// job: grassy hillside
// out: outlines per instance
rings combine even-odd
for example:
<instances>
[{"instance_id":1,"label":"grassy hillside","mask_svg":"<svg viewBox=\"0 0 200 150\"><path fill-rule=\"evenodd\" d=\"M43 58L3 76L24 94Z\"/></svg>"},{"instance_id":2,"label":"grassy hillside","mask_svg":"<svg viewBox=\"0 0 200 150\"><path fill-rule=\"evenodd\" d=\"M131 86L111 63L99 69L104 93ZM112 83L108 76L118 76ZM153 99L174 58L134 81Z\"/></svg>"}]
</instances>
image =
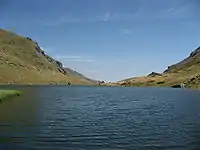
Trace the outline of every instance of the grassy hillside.
<instances>
[{"instance_id":1,"label":"grassy hillside","mask_svg":"<svg viewBox=\"0 0 200 150\"><path fill-rule=\"evenodd\" d=\"M64 69L61 62L55 60L49 56L45 54L45 53L36 42L31 39L27 37L22 37L16 34L0 29L0 83L5 84L9 83L20 84L51 84L56 83L58 84L71 82L73 84L93 84L92 82L77 76L69 75L68 71Z\"/></svg>"},{"instance_id":2,"label":"grassy hillside","mask_svg":"<svg viewBox=\"0 0 200 150\"><path fill-rule=\"evenodd\" d=\"M163 73L156 73L152 72L152 73L146 76L140 77L136 77L120 81L117 83L118 85L129 86L169 86L180 85L181 83L185 83L187 87L192 88L200 88L200 47L198 48L190 54L190 56L178 63L168 67Z\"/></svg>"},{"instance_id":3,"label":"grassy hillside","mask_svg":"<svg viewBox=\"0 0 200 150\"><path fill-rule=\"evenodd\" d=\"M86 81L96 84L100 83L99 82L99 81L91 79L78 72L73 70L69 68L64 68L64 69L66 72L68 76L72 76L80 79L81 80Z\"/></svg>"}]
</instances>

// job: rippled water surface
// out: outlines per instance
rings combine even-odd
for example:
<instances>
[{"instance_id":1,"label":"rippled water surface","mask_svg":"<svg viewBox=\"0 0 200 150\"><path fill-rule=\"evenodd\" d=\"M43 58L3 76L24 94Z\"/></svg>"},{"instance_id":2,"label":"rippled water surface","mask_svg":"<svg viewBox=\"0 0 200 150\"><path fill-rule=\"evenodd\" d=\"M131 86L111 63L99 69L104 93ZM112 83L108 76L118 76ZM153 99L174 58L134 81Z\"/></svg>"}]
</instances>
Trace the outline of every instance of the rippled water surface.
<instances>
[{"instance_id":1,"label":"rippled water surface","mask_svg":"<svg viewBox=\"0 0 200 150\"><path fill-rule=\"evenodd\" d=\"M185 150L196 150L200 149L200 91L183 89L151 88L136 88L114 87L84 87L74 86L70 87L60 86L26 86L22 87L12 87L12 89L20 89L23 93L22 97L10 99L0 105L0 149L10 149L15 150L20 149L29 149L70 150L137 150L156 149ZM10 87L2 87L5 89Z\"/></svg>"}]
</instances>

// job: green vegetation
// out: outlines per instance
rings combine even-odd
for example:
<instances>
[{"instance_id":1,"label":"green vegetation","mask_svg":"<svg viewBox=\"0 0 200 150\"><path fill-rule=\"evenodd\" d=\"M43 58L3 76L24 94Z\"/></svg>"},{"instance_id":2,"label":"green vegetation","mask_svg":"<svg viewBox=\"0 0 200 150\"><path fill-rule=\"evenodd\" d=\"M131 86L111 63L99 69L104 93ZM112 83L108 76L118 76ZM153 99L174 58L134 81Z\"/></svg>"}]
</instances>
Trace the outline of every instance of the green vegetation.
<instances>
[{"instance_id":1,"label":"green vegetation","mask_svg":"<svg viewBox=\"0 0 200 150\"><path fill-rule=\"evenodd\" d=\"M11 90L0 90L0 102L1 102L6 99L10 98L14 96L19 96L20 94L20 92L19 91Z\"/></svg>"},{"instance_id":2,"label":"green vegetation","mask_svg":"<svg viewBox=\"0 0 200 150\"><path fill-rule=\"evenodd\" d=\"M157 86L172 87L176 87L181 84L184 83L185 83L186 87L189 88L200 89L200 47L198 48L190 54L190 56L178 63L168 67L169 68L162 73L157 73L153 72L150 74L146 76L140 77L136 77L120 81L116 83L117 85L122 86Z\"/></svg>"},{"instance_id":3,"label":"green vegetation","mask_svg":"<svg viewBox=\"0 0 200 150\"><path fill-rule=\"evenodd\" d=\"M67 70L64 69L62 63L45 54L44 50L41 49L37 42L33 41L30 37L23 37L5 30L0 29L0 83L3 84L65 84L69 83L76 84L96 84L91 80L86 79L81 76L74 76L74 74L70 74Z\"/></svg>"}]
</instances>

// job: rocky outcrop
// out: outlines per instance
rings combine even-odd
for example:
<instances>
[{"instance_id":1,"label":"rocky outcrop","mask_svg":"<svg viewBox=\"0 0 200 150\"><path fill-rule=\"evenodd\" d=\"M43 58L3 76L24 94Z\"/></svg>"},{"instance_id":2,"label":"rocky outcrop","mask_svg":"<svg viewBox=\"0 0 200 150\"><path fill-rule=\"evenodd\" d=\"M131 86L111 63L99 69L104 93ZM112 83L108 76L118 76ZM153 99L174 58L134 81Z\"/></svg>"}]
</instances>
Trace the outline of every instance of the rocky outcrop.
<instances>
[{"instance_id":1,"label":"rocky outcrop","mask_svg":"<svg viewBox=\"0 0 200 150\"><path fill-rule=\"evenodd\" d=\"M55 62L59 68L63 68L63 64L59 61L56 60Z\"/></svg>"},{"instance_id":2,"label":"rocky outcrop","mask_svg":"<svg viewBox=\"0 0 200 150\"><path fill-rule=\"evenodd\" d=\"M200 47L199 47L189 55L191 56L189 57L193 57L196 56L199 52L200 54Z\"/></svg>"},{"instance_id":3,"label":"rocky outcrop","mask_svg":"<svg viewBox=\"0 0 200 150\"><path fill-rule=\"evenodd\" d=\"M55 60L55 62L57 66L59 71L64 74L66 75L66 73L65 68L64 68L62 63L59 61Z\"/></svg>"},{"instance_id":4,"label":"rocky outcrop","mask_svg":"<svg viewBox=\"0 0 200 150\"><path fill-rule=\"evenodd\" d=\"M162 73L166 73L171 72L169 71L175 68L175 65L170 65L172 66L168 66L167 69Z\"/></svg>"},{"instance_id":5,"label":"rocky outcrop","mask_svg":"<svg viewBox=\"0 0 200 150\"><path fill-rule=\"evenodd\" d=\"M190 53L189 57L188 57L182 61L176 64L169 66L168 67L164 72L165 73L177 73L177 71L182 70L191 66L194 65L200 64L200 47L197 48L197 49Z\"/></svg>"},{"instance_id":6,"label":"rocky outcrop","mask_svg":"<svg viewBox=\"0 0 200 150\"><path fill-rule=\"evenodd\" d=\"M49 56L45 54L44 50L42 50L38 43L33 40L29 37L26 37L26 39L34 43L35 47L36 48L34 48L36 52L40 55L44 56L47 60L48 61L51 63L53 63L57 66L57 70L65 75L66 75L66 72L64 68L62 63L61 62L56 60Z\"/></svg>"},{"instance_id":7,"label":"rocky outcrop","mask_svg":"<svg viewBox=\"0 0 200 150\"><path fill-rule=\"evenodd\" d=\"M148 75L146 76L151 77L162 76L162 74L154 72L153 72Z\"/></svg>"},{"instance_id":8,"label":"rocky outcrop","mask_svg":"<svg viewBox=\"0 0 200 150\"><path fill-rule=\"evenodd\" d=\"M101 85L105 84L105 81L98 81L98 84Z\"/></svg>"},{"instance_id":9,"label":"rocky outcrop","mask_svg":"<svg viewBox=\"0 0 200 150\"><path fill-rule=\"evenodd\" d=\"M198 85L200 82L200 75L197 75L191 78L191 79L186 82L186 84L189 88L190 87L193 85Z\"/></svg>"},{"instance_id":10,"label":"rocky outcrop","mask_svg":"<svg viewBox=\"0 0 200 150\"><path fill-rule=\"evenodd\" d=\"M41 49L39 45L36 43L35 49L38 53L43 55L44 56L45 56L45 52Z\"/></svg>"}]
</instances>

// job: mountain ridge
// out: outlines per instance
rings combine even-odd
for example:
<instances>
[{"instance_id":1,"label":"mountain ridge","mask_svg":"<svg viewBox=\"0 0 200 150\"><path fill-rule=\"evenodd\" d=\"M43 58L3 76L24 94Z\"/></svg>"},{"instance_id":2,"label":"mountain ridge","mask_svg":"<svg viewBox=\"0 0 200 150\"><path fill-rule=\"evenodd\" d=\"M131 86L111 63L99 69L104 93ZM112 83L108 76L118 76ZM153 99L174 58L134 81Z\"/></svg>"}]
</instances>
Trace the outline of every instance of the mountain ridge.
<instances>
[{"instance_id":1,"label":"mountain ridge","mask_svg":"<svg viewBox=\"0 0 200 150\"><path fill-rule=\"evenodd\" d=\"M159 73L153 72L146 76L129 78L130 79L125 79L117 82L116 85L125 86L156 86L173 87L177 87L182 84L184 84L187 86L185 87L199 89L200 87L200 47L198 47L198 48L191 52L189 56L181 61L168 67L168 68L161 73Z\"/></svg>"},{"instance_id":2,"label":"mountain ridge","mask_svg":"<svg viewBox=\"0 0 200 150\"><path fill-rule=\"evenodd\" d=\"M61 62L57 60L46 54L44 50L42 50L38 43L32 39L28 37L23 37L11 32L6 30L0 29L0 83L5 84L9 83L12 84L66 84L69 82L73 84L97 84L91 80L86 80L86 77L81 74L79 76L75 76L72 74L68 73L68 70L66 70Z\"/></svg>"}]
</instances>

